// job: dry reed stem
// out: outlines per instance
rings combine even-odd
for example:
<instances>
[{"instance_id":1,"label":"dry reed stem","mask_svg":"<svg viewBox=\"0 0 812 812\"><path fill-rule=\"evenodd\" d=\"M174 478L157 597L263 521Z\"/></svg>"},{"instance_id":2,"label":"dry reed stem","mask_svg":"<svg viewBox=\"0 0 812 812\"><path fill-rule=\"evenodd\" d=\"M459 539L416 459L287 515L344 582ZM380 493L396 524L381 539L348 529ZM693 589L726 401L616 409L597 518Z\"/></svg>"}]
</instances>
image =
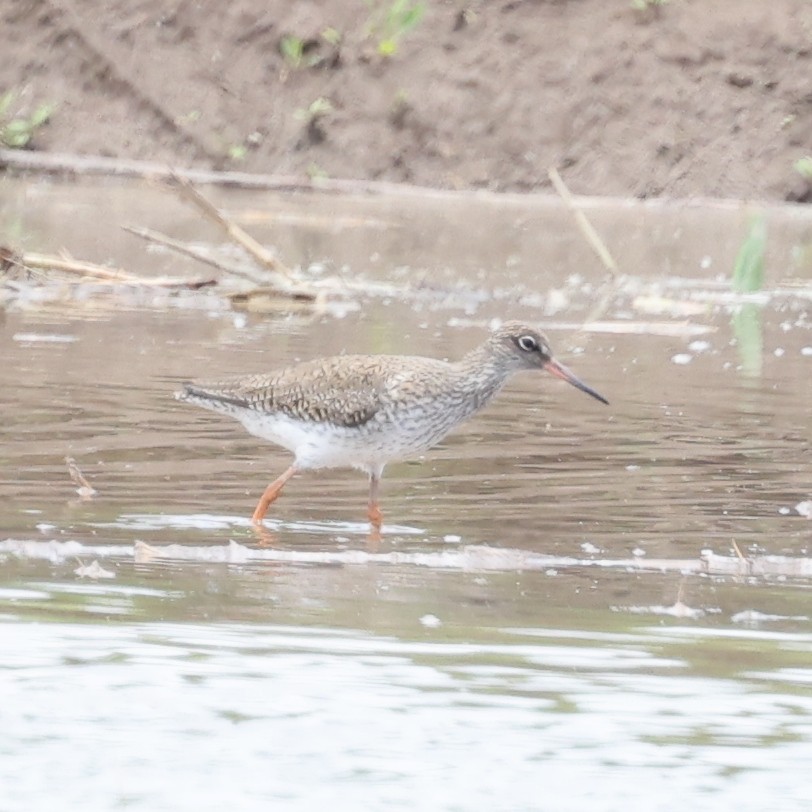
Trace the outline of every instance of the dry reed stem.
<instances>
[{"instance_id":1,"label":"dry reed stem","mask_svg":"<svg viewBox=\"0 0 812 812\"><path fill-rule=\"evenodd\" d=\"M111 269L88 261L76 260L71 257L42 254L31 252L25 252L16 256L14 262L22 268L61 272L79 278L71 281L78 283L86 282L90 279L104 284L116 284L146 287L172 287L196 289L216 284L216 279L188 279L177 277L143 277L121 269Z\"/></svg>"},{"instance_id":2,"label":"dry reed stem","mask_svg":"<svg viewBox=\"0 0 812 812\"><path fill-rule=\"evenodd\" d=\"M584 213L578 206L577 202L565 184L558 171L554 168L549 168L548 174L553 186L573 216L578 226L586 240L601 260L612 279L615 280L618 274L617 264L603 241Z\"/></svg>"}]
</instances>

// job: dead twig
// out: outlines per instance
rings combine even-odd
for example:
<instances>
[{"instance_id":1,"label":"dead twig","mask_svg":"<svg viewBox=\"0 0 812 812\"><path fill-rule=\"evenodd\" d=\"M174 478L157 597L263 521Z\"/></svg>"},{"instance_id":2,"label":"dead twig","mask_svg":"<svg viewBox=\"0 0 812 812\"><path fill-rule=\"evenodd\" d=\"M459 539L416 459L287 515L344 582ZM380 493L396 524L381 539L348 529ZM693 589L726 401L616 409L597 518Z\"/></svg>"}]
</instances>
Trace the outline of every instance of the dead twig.
<instances>
[{"instance_id":1,"label":"dead twig","mask_svg":"<svg viewBox=\"0 0 812 812\"><path fill-rule=\"evenodd\" d=\"M83 475L76 462L72 457L66 455L65 460L68 470L69 475L74 485L77 485L77 492L81 500L88 500L99 493L90 484Z\"/></svg>"},{"instance_id":2,"label":"dead twig","mask_svg":"<svg viewBox=\"0 0 812 812\"><path fill-rule=\"evenodd\" d=\"M151 243L161 245L180 254L184 255L229 274L236 276L243 276L256 284L263 284L267 281L265 274L260 274L251 268L225 262L213 256L208 251L194 247L186 243L174 239L152 229L123 225L122 228L129 233Z\"/></svg>"},{"instance_id":3,"label":"dead twig","mask_svg":"<svg viewBox=\"0 0 812 812\"><path fill-rule=\"evenodd\" d=\"M299 303L312 302L323 305L327 296L339 296L343 298L360 292L368 296L409 296L409 289L386 282L360 281L330 276L323 279L305 280L290 280L286 277L275 274L273 279L269 280L267 272L258 272L251 268L224 262L205 251L174 239L151 229L132 226L121 226L124 230L135 236L197 260L234 276L241 276L257 286L251 290L228 294L232 304L242 309L276 312L285 308L280 299L294 300Z\"/></svg>"},{"instance_id":4,"label":"dead twig","mask_svg":"<svg viewBox=\"0 0 812 812\"><path fill-rule=\"evenodd\" d=\"M731 544L737 556L740 565L743 565L744 572L749 574L751 571L751 561L744 555L735 539L731 539Z\"/></svg>"},{"instance_id":5,"label":"dead twig","mask_svg":"<svg viewBox=\"0 0 812 812\"><path fill-rule=\"evenodd\" d=\"M267 249L258 242L239 226L228 218L193 186L190 181L177 175L173 175L172 179L176 188L184 199L192 204L209 219L219 225L231 239L245 250L262 265L272 271L280 273L292 281L294 277L294 273L280 261Z\"/></svg>"},{"instance_id":6,"label":"dead twig","mask_svg":"<svg viewBox=\"0 0 812 812\"><path fill-rule=\"evenodd\" d=\"M328 297L326 292L316 292L310 291L305 294L298 295L292 292L284 292L274 287L256 287L248 291L230 294L228 298L231 304L235 309L248 312L261 313L320 312L324 310Z\"/></svg>"},{"instance_id":7,"label":"dead twig","mask_svg":"<svg viewBox=\"0 0 812 812\"><path fill-rule=\"evenodd\" d=\"M268 273L245 267L222 262L204 251L193 247L150 229L122 226L125 230L134 235L153 243L159 244L214 267L234 276L243 277L258 287L247 293L230 294L229 298L234 302L238 302L241 296L249 297L256 291L261 291L264 295L268 295L277 300L281 299L294 300L301 302L313 302L323 295L313 285L274 273L272 279L268 280ZM274 311L282 310L284 306L277 306ZM268 286L269 281L274 284Z\"/></svg>"}]
</instances>

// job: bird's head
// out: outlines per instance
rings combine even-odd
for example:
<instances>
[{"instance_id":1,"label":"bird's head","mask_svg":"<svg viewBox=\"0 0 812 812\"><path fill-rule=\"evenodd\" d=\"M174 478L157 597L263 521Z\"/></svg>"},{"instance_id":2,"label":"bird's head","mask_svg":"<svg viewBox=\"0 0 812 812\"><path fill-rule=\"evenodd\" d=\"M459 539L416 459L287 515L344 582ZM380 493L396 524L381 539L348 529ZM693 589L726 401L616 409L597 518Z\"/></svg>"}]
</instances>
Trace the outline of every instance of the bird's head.
<instances>
[{"instance_id":1,"label":"bird's head","mask_svg":"<svg viewBox=\"0 0 812 812\"><path fill-rule=\"evenodd\" d=\"M609 404L607 400L593 389L585 384L566 367L553 358L548 339L543 333L533 327L520 322L507 322L492 333L491 340L494 349L517 369L536 369L545 370L556 377L560 378L605 404Z\"/></svg>"}]
</instances>

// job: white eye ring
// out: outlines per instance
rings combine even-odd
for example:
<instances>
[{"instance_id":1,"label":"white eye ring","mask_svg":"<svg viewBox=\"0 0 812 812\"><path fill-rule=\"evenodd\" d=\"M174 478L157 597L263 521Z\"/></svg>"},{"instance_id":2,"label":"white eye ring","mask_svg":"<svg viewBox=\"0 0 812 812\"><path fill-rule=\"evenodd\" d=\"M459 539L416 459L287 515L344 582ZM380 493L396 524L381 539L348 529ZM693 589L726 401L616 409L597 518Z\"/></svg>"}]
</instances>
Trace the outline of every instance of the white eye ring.
<instances>
[{"instance_id":1,"label":"white eye ring","mask_svg":"<svg viewBox=\"0 0 812 812\"><path fill-rule=\"evenodd\" d=\"M527 352L537 351L539 347L538 343L534 337L528 335L524 335L519 338L517 343L520 349Z\"/></svg>"}]
</instances>

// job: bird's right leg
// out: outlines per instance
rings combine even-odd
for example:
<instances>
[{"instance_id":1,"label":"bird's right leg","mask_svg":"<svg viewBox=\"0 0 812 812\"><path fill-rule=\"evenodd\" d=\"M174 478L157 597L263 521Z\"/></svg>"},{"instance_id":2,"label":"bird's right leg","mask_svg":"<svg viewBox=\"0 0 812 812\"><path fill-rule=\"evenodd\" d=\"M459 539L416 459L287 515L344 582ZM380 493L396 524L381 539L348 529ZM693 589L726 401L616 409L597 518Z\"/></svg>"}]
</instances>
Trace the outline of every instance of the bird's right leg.
<instances>
[{"instance_id":1,"label":"bird's right leg","mask_svg":"<svg viewBox=\"0 0 812 812\"><path fill-rule=\"evenodd\" d=\"M381 531L383 516L379 504L379 500L380 480L383 468L373 468L370 472L370 485L368 509L368 517L373 530L377 531Z\"/></svg>"},{"instance_id":2,"label":"bird's right leg","mask_svg":"<svg viewBox=\"0 0 812 812\"><path fill-rule=\"evenodd\" d=\"M252 517L252 523L260 525L267 512L269 506L277 499L286 483L297 471L295 465L291 465L288 469L275 480L267 486L258 503Z\"/></svg>"}]
</instances>

